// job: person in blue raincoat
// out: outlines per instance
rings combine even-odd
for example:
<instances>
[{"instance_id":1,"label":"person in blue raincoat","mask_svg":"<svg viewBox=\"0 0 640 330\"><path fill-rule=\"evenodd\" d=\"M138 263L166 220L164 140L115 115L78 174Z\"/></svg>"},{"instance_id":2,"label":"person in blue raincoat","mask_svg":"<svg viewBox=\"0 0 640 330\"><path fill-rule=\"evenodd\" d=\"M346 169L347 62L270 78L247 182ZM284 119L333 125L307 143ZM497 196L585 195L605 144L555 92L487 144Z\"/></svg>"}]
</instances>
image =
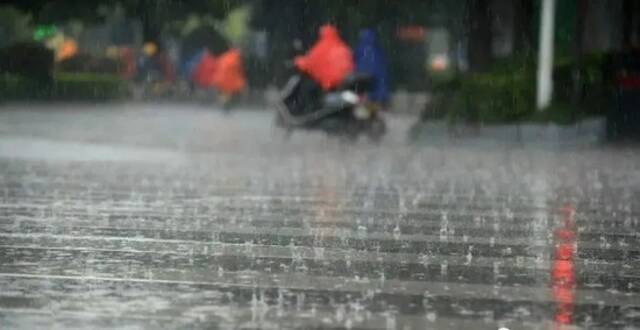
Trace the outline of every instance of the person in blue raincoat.
<instances>
[{"instance_id":1,"label":"person in blue raincoat","mask_svg":"<svg viewBox=\"0 0 640 330\"><path fill-rule=\"evenodd\" d=\"M369 95L370 100L384 106L388 104L390 96L388 70L388 63L386 55L383 50L378 44L377 37L374 31L370 29L366 29L361 32L359 43L354 54L357 72L371 75L373 78L373 85Z\"/></svg>"},{"instance_id":2,"label":"person in blue raincoat","mask_svg":"<svg viewBox=\"0 0 640 330\"><path fill-rule=\"evenodd\" d=\"M185 80L191 81L195 70L205 56L207 52L206 48L204 48L186 58L186 59L182 67L182 75Z\"/></svg>"}]
</instances>

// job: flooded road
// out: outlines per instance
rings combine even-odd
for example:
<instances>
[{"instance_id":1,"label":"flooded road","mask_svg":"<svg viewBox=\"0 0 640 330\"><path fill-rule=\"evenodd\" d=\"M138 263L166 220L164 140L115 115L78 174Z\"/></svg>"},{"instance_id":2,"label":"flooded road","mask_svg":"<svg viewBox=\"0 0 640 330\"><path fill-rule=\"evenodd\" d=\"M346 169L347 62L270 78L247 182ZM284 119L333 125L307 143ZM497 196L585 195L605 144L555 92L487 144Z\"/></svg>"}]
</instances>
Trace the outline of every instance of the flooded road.
<instances>
[{"instance_id":1,"label":"flooded road","mask_svg":"<svg viewBox=\"0 0 640 330\"><path fill-rule=\"evenodd\" d=\"M194 107L125 105L90 109L76 106L63 109L11 107L0 112L0 324L2 329L193 329L462 329L640 328L640 157L637 150L608 147L554 150L541 148L440 146L411 147L404 140L411 118L390 118L391 135L380 147L366 144L344 145L320 135L297 133L286 142L271 125L271 113L247 110L225 116L211 109Z\"/></svg>"}]
</instances>

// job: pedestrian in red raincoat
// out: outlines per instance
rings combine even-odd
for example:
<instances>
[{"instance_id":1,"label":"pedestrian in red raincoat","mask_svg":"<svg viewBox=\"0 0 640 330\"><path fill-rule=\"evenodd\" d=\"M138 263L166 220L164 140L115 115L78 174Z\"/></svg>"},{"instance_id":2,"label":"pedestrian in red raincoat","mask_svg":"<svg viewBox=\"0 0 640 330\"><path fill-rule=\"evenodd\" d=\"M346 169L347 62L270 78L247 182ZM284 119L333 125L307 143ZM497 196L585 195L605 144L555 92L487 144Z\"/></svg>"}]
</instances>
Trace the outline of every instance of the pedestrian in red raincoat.
<instances>
[{"instance_id":1,"label":"pedestrian in red raincoat","mask_svg":"<svg viewBox=\"0 0 640 330\"><path fill-rule=\"evenodd\" d=\"M314 80L319 83L324 90L330 90L338 87L343 80L354 71L354 64L352 52L348 45L340 38L338 31L333 25L326 25L320 28L320 37L318 41L306 55L295 58L295 65L301 71L307 74Z\"/></svg>"},{"instance_id":2,"label":"pedestrian in red raincoat","mask_svg":"<svg viewBox=\"0 0 640 330\"><path fill-rule=\"evenodd\" d=\"M121 61L123 65L121 71L122 77L126 80L130 80L134 78L136 74L136 56L134 51L129 47L123 47L120 52Z\"/></svg>"},{"instance_id":3,"label":"pedestrian in red raincoat","mask_svg":"<svg viewBox=\"0 0 640 330\"><path fill-rule=\"evenodd\" d=\"M242 56L240 50L235 48L232 48L218 57L216 67L215 73L212 80L213 85L224 95L228 97L241 93L246 88L246 80L243 67Z\"/></svg>"},{"instance_id":4,"label":"pedestrian in red raincoat","mask_svg":"<svg viewBox=\"0 0 640 330\"><path fill-rule=\"evenodd\" d=\"M196 85L201 88L209 88L214 86L213 81L217 67L217 59L214 54L207 50L206 49L199 62L195 67L190 77Z\"/></svg>"},{"instance_id":5,"label":"pedestrian in red raincoat","mask_svg":"<svg viewBox=\"0 0 640 330\"><path fill-rule=\"evenodd\" d=\"M232 48L217 56L207 51L203 54L199 62L192 73L191 78L198 87L205 88L213 88L218 91L221 105L227 105L232 98L245 90L247 84L242 59L242 55L239 49Z\"/></svg>"}]
</instances>

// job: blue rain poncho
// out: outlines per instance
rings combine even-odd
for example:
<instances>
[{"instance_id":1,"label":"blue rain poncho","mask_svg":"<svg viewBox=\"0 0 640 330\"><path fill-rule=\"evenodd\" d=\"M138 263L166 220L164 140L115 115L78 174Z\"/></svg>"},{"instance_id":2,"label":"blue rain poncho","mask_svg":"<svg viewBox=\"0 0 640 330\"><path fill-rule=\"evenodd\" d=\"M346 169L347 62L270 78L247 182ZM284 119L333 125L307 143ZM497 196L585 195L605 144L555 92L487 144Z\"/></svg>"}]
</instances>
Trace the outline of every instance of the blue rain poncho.
<instances>
[{"instance_id":1,"label":"blue rain poncho","mask_svg":"<svg viewBox=\"0 0 640 330\"><path fill-rule=\"evenodd\" d=\"M354 54L356 65L356 69L358 73L365 73L373 76L373 86L368 97L373 101L386 103L389 99L389 93L388 63L387 58L382 49L378 44L376 35L374 31L367 29L362 32L360 40Z\"/></svg>"}]
</instances>

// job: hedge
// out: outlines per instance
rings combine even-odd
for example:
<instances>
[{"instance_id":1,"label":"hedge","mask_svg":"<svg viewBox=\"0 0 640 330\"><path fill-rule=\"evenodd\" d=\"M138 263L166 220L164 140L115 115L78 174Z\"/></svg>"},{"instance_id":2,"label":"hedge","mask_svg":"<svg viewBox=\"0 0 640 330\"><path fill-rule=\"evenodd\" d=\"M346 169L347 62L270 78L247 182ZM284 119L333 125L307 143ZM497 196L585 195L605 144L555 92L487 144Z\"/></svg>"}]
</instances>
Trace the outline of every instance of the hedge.
<instances>
[{"instance_id":1,"label":"hedge","mask_svg":"<svg viewBox=\"0 0 640 330\"><path fill-rule=\"evenodd\" d=\"M125 97L127 92L126 83L118 77L113 75L99 74L55 73L52 82L43 82L39 80L31 79L18 75L5 73L0 75L0 101L100 101L117 100Z\"/></svg>"},{"instance_id":2,"label":"hedge","mask_svg":"<svg viewBox=\"0 0 640 330\"><path fill-rule=\"evenodd\" d=\"M606 73L607 57L598 55L586 58L582 64L581 97L577 105L572 98L574 94L573 73L576 64L568 60L560 60L554 69L554 103L543 111L537 111L535 99L536 93L536 71L535 62L530 59L514 59L497 63L491 72L468 74L434 85L434 91L436 112L440 112L452 123L460 121L483 123L504 123L520 121L539 121L566 124L590 115L603 115L610 106L611 85Z\"/></svg>"},{"instance_id":3,"label":"hedge","mask_svg":"<svg viewBox=\"0 0 640 330\"><path fill-rule=\"evenodd\" d=\"M55 75L51 98L55 100L114 100L123 98L127 92L126 83L119 77L114 75L106 74L74 73L59 73Z\"/></svg>"},{"instance_id":4,"label":"hedge","mask_svg":"<svg viewBox=\"0 0 640 330\"><path fill-rule=\"evenodd\" d=\"M49 82L53 79L54 65L54 55L52 51L48 49L43 45L31 42L22 42L0 49L0 73L11 74L29 77L45 82Z\"/></svg>"},{"instance_id":5,"label":"hedge","mask_svg":"<svg viewBox=\"0 0 640 330\"><path fill-rule=\"evenodd\" d=\"M465 107L466 117L472 121L493 122L506 122L519 120L533 112L535 101L535 84L532 78L531 72L527 70L503 73L485 74L475 74L461 81L460 89L463 100L461 104Z\"/></svg>"}]
</instances>

